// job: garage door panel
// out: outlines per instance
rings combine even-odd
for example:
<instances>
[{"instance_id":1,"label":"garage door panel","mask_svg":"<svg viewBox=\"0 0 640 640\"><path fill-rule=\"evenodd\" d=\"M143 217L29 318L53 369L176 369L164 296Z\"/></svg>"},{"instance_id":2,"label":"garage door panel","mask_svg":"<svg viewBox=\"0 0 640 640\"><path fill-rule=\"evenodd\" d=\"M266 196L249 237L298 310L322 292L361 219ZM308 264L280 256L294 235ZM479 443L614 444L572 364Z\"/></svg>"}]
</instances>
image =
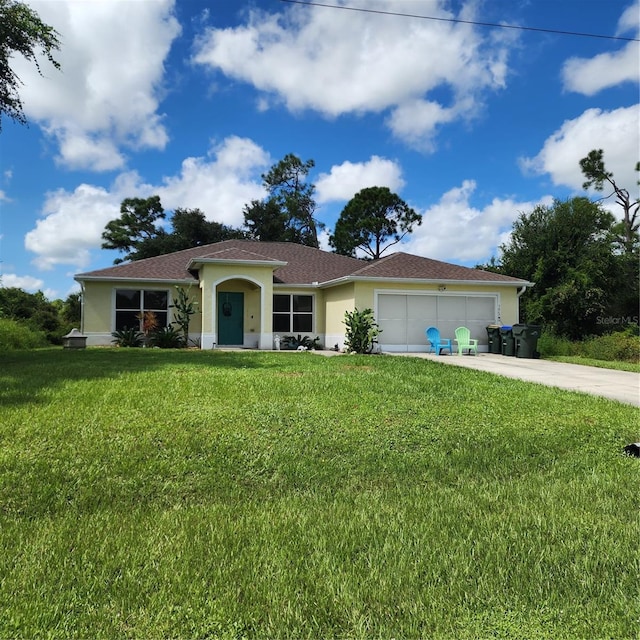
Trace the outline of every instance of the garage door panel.
<instances>
[{"instance_id":1,"label":"garage door panel","mask_svg":"<svg viewBox=\"0 0 640 640\"><path fill-rule=\"evenodd\" d=\"M407 295L407 345L426 345L426 339L425 332L428 327L433 325L437 318L437 300L435 296L421 295Z\"/></svg>"},{"instance_id":2,"label":"garage door panel","mask_svg":"<svg viewBox=\"0 0 640 640\"><path fill-rule=\"evenodd\" d=\"M466 306L465 297L461 296L437 296L438 308L438 320L440 323L450 321L454 323L463 321L466 316Z\"/></svg>"},{"instance_id":3,"label":"garage door panel","mask_svg":"<svg viewBox=\"0 0 640 640\"><path fill-rule=\"evenodd\" d=\"M483 297L469 297L467 300L467 325L471 332L472 337L478 339L480 344L484 345L488 343L488 338L486 330L486 326L495 322L496 310L496 303L495 298Z\"/></svg>"},{"instance_id":4,"label":"garage door panel","mask_svg":"<svg viewBox=\"0 0 640 640\"><path fill-rule=\"evenodd\" d=\"M380 295L378 299L378 316L380 320L391 319L405 319L407 312L407 305L406 296L394 295Z\"/></svg>"},{"instance_id":5,"label":"garage door panel","mask_svg":"<svg viewBox=\"0 0 640 640\"><path fill-rule=\"evenodd\" d=\"M412 345L419 344L426 344L426 336L425 331L429 326L433 326L433 322L426 320L407 320L407 343Z\"/></svg>"},{"instance_id":6,"label":"garage door panel","mask_svg":"<svg viewBox=\"0 0 640 640\"><path fill-rule=\"evenodd\" d=\"M460 326L460 323L455 321L440 321L435 325L439 329L441 338L449 338L454 346L455 333L455 329Z\"/></svg>"},{"instance_id":7,"label":"garage door panel","mask_svg":"<svg viewBox=\"0 0 640 640\"><path fill-rule=\"evenodd\" d=\"M423 320L430 318L437 318L437 301L436 296L420 295L408 295L406 304L407 312L407 318L410 320Z\"/></svg>"},{"instance_id":8,"label":"garage door panel","mask_svg":"<svg viewBox=\"0 0 640 640\"><path fill-rule=\"evenodd\" d=\"M406 319L381 319L378 323L381 333L378 339L381 344L396 345L407 345L407 340Z\"/></svg>"}]
</instances>

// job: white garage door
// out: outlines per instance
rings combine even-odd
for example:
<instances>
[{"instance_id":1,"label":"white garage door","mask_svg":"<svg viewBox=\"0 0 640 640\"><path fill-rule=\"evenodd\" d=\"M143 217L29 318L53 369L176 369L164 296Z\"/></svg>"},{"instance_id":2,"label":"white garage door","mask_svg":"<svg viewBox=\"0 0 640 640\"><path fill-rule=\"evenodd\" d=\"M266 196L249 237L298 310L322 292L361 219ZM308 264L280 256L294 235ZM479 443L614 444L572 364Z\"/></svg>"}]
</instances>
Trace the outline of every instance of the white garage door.
<instances>
[{"instance_id":1,"label":"white garage door","mask_svg":"<svg viewBox=\"0 0 640 640\"><path fill-rule=\"evenodd\" d=\"M498 301L496 296L464 295L455 295L379 294L377 298L377 310L376 317L379 327L383 330L378 339L383 350L392 351L427 351L425 331L429 326L437 326L443 338L451 338L453 343L455 329L460 326L466 326L471 330L471 337L479 339L480 345L484 345L486 351L487 339L486 326L496 322Z\"/></svg>"}]
</instances>

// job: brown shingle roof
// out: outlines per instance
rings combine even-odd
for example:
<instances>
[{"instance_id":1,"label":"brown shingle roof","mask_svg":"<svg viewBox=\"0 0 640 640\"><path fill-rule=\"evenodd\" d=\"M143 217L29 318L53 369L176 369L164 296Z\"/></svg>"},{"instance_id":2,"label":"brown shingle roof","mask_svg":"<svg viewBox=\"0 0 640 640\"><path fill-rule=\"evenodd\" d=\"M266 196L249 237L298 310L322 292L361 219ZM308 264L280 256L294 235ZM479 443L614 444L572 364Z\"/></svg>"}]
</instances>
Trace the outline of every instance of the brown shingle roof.
<instances>
[{"instance_id":1,"label":"brown shingle roof","mask_svg":"<svg viewBox=\"0 0 640 640\"><path fill-rule=\"evenodd\" d=\"M229 247L201 255L194 259L194 262L203 261L244 261L267 262L279 263L280 261L273 258L250 251L235 247Z\"/></svg>"},{"instance_id":2,"label":"brown shingle roof","mask_svg":"<svg viewBox=\"0 0 640 640\"><path fill-rule=\"evenodd\" d=\"M294 243L278 242L262 242L246 240L230 240L211 244L76 275L76 279L127 279L181 281L197 280L196 276L187 267L198 260L209 260L226 259L234 261L276 261L288 263L274 270L274 283L287 284L308 284L328 282L349 277L392 279L453 280L486 282L525 283L519 279L403 253L395 253L376 261L371 262L332 253Z\"/></svg>"},{"instance_id":3,"label":"brown shingle roof","mask_svg":"<svg viewBox=\"0 0 640 640\"><path fill-rule=\"evenodd\" d=\"M369 262L352 276L357 277L395 279L448 280L487 282L507 282L520 283L525 281L520 279L495 273L448 263L402 252L398 252L382 258L376 261Z\"/></svg>"}]
</instances>

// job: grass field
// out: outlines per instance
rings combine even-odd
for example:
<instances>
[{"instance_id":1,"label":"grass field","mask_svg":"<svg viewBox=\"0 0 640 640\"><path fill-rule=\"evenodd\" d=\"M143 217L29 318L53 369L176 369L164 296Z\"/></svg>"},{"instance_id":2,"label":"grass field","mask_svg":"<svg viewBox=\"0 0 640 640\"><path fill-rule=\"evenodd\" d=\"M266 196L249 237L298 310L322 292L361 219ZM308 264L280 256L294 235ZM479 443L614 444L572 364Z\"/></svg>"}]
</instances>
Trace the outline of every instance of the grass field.
<instances>
[{"instance_id":1,"label":"grass field","mask_svg":"<svg viewBox=\"0 0 640 640\"><path fill-rule=\"evenodd\" d=\"M625 371L640 373L640 364L629 362L614 361L600 360L592 358L588 358L581 356L552 356L545 359L574 364Z\"/></svg>"},{"instance_id":2,"label":"grass field","mask_svg":"<svg viewBox=\"0 0 640 640\"><path fill-rule=\"evenodd\" d=\"M419 359L384 356L323 357L307 353L211 352L109 349L51 350L0 353L0 638L21 638L638 638L640 622L639 488L640 460L622 455L622 446L639 439L640 410L630 406Z\"/></svg>"}]
</instances>

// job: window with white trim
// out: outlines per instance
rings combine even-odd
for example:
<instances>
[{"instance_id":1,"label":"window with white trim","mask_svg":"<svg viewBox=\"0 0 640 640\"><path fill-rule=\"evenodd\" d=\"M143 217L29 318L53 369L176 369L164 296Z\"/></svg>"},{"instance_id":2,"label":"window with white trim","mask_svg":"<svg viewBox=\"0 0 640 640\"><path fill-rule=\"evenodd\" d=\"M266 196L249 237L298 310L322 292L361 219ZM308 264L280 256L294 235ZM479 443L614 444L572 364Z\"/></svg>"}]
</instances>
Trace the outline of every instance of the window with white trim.
<instances>
[{"instance_id":1,"label":"window with white trim","mask_svg":"<svg viewBox=\"0 0 640 640\"><path fill-rule=\"evenodd\" d=\"M142 329L142 317L145 312L152 312L156 319L158 328L166 327L168 323L169 290L162 290L116 289L115 294L115 331L127 329Z\"/></svg>"},{"instance_id":2,"label":"window with white trim","mask_svg":"<svg viewBox=\"0 0 640 640\"><path fill-rule=\"evenodd\" d=\"M278 333L311 333L313 330L313 295L287 294L274 294L273 299L273 332Z\"/></svg>"}]
</instances>

